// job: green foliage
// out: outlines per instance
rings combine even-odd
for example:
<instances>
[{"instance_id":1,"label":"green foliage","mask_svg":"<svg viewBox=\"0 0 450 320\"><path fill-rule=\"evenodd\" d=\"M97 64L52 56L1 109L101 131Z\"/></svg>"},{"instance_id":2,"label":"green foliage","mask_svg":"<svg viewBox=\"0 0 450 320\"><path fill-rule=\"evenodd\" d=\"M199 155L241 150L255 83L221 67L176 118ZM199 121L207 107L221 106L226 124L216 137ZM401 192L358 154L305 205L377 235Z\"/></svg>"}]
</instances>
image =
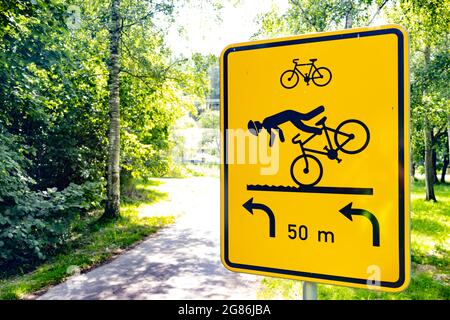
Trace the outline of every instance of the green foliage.
<instances>
[{"instance_id":1,"label":"green foliage","mask_svg":"<svg viewBox=\"0 0 450 320\"><path fill-rule=\"evenodd\" d=\"M286 18L282 16L279 12L279 8L277 6L273 5L270 11L266 13L259 15L257 19L259 20L261 26L259 31L253 36L256 38L263 36L270 37L274 37L282 35L288 35L290 32L290 27L288 22Z\"/></svg>"},{"instance_id":2,"label":"green foliage","mask_svg":"<svg viewBox=\"0 0 450 320\"><path fill-rule=\"evenodd\" d=\"M327 299L340 300L344 299L363 300L375 299L394 300L434 300L441 299L448 300L450 297L450 287L441 281L429 271L424 271L420 268L414 268L415 275L412 279L409 288L404 292L396 294L381 293L359 289L354 289L325 285L319 285L319 299Z\"/></svg>"},{"instance_id":3,"label":"green foliage","mask_svg":"<svg viewBox=\"0 0 450 320\"><path fill-rule=\"evenodd\" d=\"M421 264L428 264L445 270L450 270L450 249L448 241L448 234L450 234L450 189L449 185L436 185L435 190L436 194L439 198L439 203L431 203L423 200L421 196L421 192L424 188L424 181L417 181L414 185L413 189L412 202L412 261Z\"/></svg>"},{"instance_id":4,"label":"green foliage","mask_svg":"<svg viewBox=\"0 0 450 320\"><path fill-rule=\"evenodd\" d=\"M23 169L23 164L27 162L23 155L17 150L17 146L9 134L0 133L0 181L3 181L0 185L0 274L14 272L16 267L30 266L47 258L67 243L71 235L71 226L75 218L99 205L103 195L103 184L99 182L88 182L82 185L71 184L62 191L58 191L54 188L43 191L31 191L30 186L34 181L26 175Z\"/></svg>"},{"instance_id":5,"label":"green foliage","mask_svg":"<svg viewBox=\"0 0 450 320\"><path fill-rule=\"evenodd\" d=\"M351 27L362 26L372 21L375 15L370 15L370 9L375 12L380 9L385 5L386 1L362 0L355 1L345 0L333 0L329 1L313 0L289 0L289 5L288 9L284 14L280 14L277 7L273 5L272 10L267 13L259 16L261 27L259 31L255 36L274 36L312 32L319 32L346 28Z\"/></svg>"},{"instance_id":6,"label":"green foliage","mask_svg":"<svg viewBox=\"0 0 450 320\"><path fill-rule=\"evenodd\" d=\"M449 70L450 60L448 49L448 26L450 22L450 8L447 1L402 0L396 3L395 7L388 14L389 19L393 22L403 25L410 33L411 49L411 123L413 162L422 163L424 158L424 129L431 130L433 135L432 148L437 151L439 159L444 159L444 155L448 153L445 135L448 124L450 90L448 84L450 80ZM430 127L425 129L424 120L426 114Z\"/></svg>"},{"instance_id":7,"label":"green foliage","mask_svg":"<svg viewBox=\"0 0 450 320\"><path fill-rule=\"evenodd\" d=\"M96 207L99 203L98 184L91 183L83 186L72 184L61 192L51 189L46 191L30 192L21 195L13 205L7 209L3 208L0 218L1 231L0 236L0 245L2 249L0 253L0 270L6 270L18 265L31 264L39 260L43 260L53 254L69 240L71 233L71 224L76 216L82 212Z\"/></svg>"},{"instance_id":8,"label":"green foliage","mask_svg":"<svg viewBox=\"0 0 450 320\"><path fill-rule=\"evenodd\" d=\"M450 54L445 47L439 47L432 55L430 52L430 59L426 64L423 59L419 59L412 67L413 77L411 83L411 102L414 114L413 119L418 122L426 111L430 120L436 127L446 127L447 121L447 115L450 111L448 102L450 98L450 89L448 85L450 81L450 75L449 71L450 65ZM420 126L419 122L417 125Z\"/></svg>"},{"instance_id":9,"label":"green foliage","mask_svg":"<svg viewBox=\"0 0 450 320\"><path fill-rule=\"evenodd\" d=\"M199 117L199 123L201 128L218 129L220 126L220 112L217 110L207 110L203 112L202 112L200 116Z\"/></svg>"},{"instance_id":10,"label":"green foliage","mask_svg":"<svg viewBox=\"0 0 450 320\"><path fill-rule=\"evenodd\" d=\"M4 34L0 41L0 98L2 110L0 122L9 132L20 137L23 145L31 151L26 156L32 161L26 171L37 183L36 188L44 190L50 187L64 188L71 182L79 183L100 178L104 167L104 158L106 126L106 115L104 104L106 82L93 76L100 68L102 55L86 60L86 49L95 49L93 44L81 36L78 43L65 26L65 7L56 1L37 1L30 5L28 11L13 11L8 13L7 26L2 30Z\"/></svg>"},{"instance_id":11,"label":"green foliage","mask_svg":"<svg viewBox=\"0 0 450 320\"><path fill-rule=\"evenodd\" d=\"M121 202L126 205L139 205L150 204L167 198L167 193L162 192L154 189L154 187L160 185L160 181L156 180L152 180L140 181L132 179L129 181L127 181L121 192Z\"/></svg>"},{"instance_id":12,"label":"green foliage","mask_svg":"<svg viewBox=\"0 0 450 320\"><path fill-rule=\"evenodd\" d=\"M172 57L170 50L165 45L163 32L155 27L151 19L147 19L126 29L123 43L126 53L122 55L123 72L121 82L122 141L121 146L122 176L126 181L129 177L143 179L154 176L163 176L167 174L172 165L171 151L174 146L170 142L170 135L176 120L187 112L194 112L196 106L204 103L205 98L209 92L209 83L208 70L216 58L212 56L204 56L196 53L189 59Z\"/></svg>"},{"instance_id":13,"label":"green foliage","mask_svg":"<svg viewBox=\"0 0 450 320\"><path fill-rule=\"evenodd\" d=\"M0 128L0 182L1 180L0 189L0 205L5 205L8 198L9 199L18 199L27 187L29 183L33 183L33 180L27 176L25 169L29 164L29 162L24 155L27 150L23 148L20 148L17 142L17 138L3 131L2 125Z\"/></svg>"},{"instance_id":14,"label":"green foliage","mask_svg":"<svg viewBox=\"0 0 450 320\"><path fill-rule=\"evenodd\" d=\"M56 187L62 190L72 182L80 184L86 181L99 180L105 173L107 148L108 100L108 0L91 1L77 0L72 3L77 8L76 13L69 13L69 5L56 0L40 1L2 4L0 51L0 99L2 106L0 121L10 133L21 137L22 143L31 151L26 155L30 162L27 172L37 183L34 188L41 190ZM193 111L196 104L202 103L209 89L207 71L213 57L196 54L190 59L175 59L165 44L164 32L154 24L153 19L158 14L170 15L174 8L172 2L162 1L141 2L123 1L121 9L123 20L121 55L121 105L122 143L121 162L124 176L140 178L164 175L171 164L169 135L175 120L188 110Z\"/></svg>"},{"instance_id":15,"label":"green foliage","mask_svg":"<svg viewBox=\"0 0 450 320\"><path fill-rule=\"evenodd\" d=\"M58 1L39 1L2 3L0 46L0 157L0 272L15 273L16 269L30 267L52 255L67 243L71 235L71 225L81 214L98 206L102 198L104 158L105 113L102 108L105 90L100 89L106 84L91 75L101 57L83 61L82 51L93 46L78 47L65 25L65 5Z\"/></svg>"},{"instance_id":16,"label":"green foliage","mask_svg":"<svg viewBox=\"0 0 450 320\"><path fill-rule=\"evenodd\" d=\"M446 133L448 124L447 115L450 114L450 106L448 102L450 98L450 90L448 84L450 81L450 75L448 71L450 66L450 55L448 51L445 47L440 47L436 53L430 54L430 59L426 65L423 58L416 57L416 62L412 65L411 94L411 113L412 127L411 125L413 161L420 164L423 160L424 150L423 131L424 130L423 119L426 112L429 121L433 129L433 148L439 153L439 159L443 159L445 154L448 154L448 146Z\"/></svg>"},{"instance_id":17,"label":"green foliage","mask_svg":"<svg viewBox=\"0 0 450 320\"><path fill-rule=\"evenodd\" d=\"M393 20L407 28L411 35L411 48L413 53L427 46L433 46L442 42L448 32L448 26L450 22L450 14L449 16L450 7L448 1L430 0L402 0L396 2L396 5L393 10L389 11L388 16Z\"/></svg>"},{"instance_id":18,"label":"green foliage","mask_svg":"<svg viewBox=\"0 0 450 320\"><path fill-rule=\"evenodd\" d=\"M109 14L109 0L74 0L69 3L58 0L12 1L0 0L0 272L17 272L19 268L27 269L47 259L69 245L76 234L73 228L89 211L99 206L104 199L104 178L106 170L108 114ZM202 103L208 91L207 71L212 58L195 55L190 59L175 58L165 44L165 32L155 25L154 20L157 15L171 15L175 5L170 1L141 1L123 0L121 7L122 20L121 71L120 86L122 137L121 166L125 192L131 178L146 178L166 174L171 166L171 149L173 145L169 138L175 120L188 111L193 111L196 105Z\"/></svg>"},{"instance_id":19,"label":"green foliage","mask_svg":"<svg viewBox=\"0 0 450 320\"><path fill-rule=\"evenodd\" d=\"M21 299L24 295L32 293L54 284L61 282L71 275L69 271L75 266L83 270L91 268L107 261L131 245L139 241L163 227L173 222L173 217L155 217L145 218L139 217L138 212L142 205L153 203L165 197L167 195L154 189L155 181L150 181L145 183L137 184L135 192L131 197L131 203L122 205L121 217L115 221L99 222L98 220L101 215L101 211L94 211L83 217L74 224L73 229L74 235L69 247L39 266L33 272L10 277L0 280L0 299Z\"/></svg>"}]
</instances>

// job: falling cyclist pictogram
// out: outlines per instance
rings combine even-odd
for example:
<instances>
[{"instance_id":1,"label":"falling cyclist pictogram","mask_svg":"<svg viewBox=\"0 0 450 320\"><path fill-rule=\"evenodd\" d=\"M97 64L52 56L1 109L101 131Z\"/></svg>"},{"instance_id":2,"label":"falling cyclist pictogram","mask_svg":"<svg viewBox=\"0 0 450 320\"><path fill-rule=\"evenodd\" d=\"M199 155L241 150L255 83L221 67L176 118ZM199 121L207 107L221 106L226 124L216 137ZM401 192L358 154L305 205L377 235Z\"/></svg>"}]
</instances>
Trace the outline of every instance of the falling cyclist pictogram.
<instances>
[{"instance_id":1,"label":"falling cyclist pictogram","mask_svg":"<svg viewBox=\"0 0 450 320\"><path fill-rule=\"evenodd\" d=\"M370 133L368 128L362 121L354 119L349 119L342 122L335 128L326 125L327 117L323 117L312 126L306 125L303 121L312 119L321 113L326 110L322 105L306 113L302 113L292 110L286 110L265 118L262 122L249 120L248 124L248 128L251 133L257 136L263 128L270 134L270 141L269 145L272 146L277 132L281 142L285 141L284 133L278 126L289 121L300 130L310 134L306 139L300 139L301 132L294 136L291 140L293 144L298 144L302 153L292 161L290 172L291 177L296 184L300 186L314 186L320 181L323 175L323 167L321 161L314 154L327 156L328 159L335 160L340 164L342 160L339 156L339 152L346 154L356 154L364 150L369 143L370 137ZM319 136L325 137L325 147L321 150L308 148L307 143Z\"/></svg>"}]
</instances>

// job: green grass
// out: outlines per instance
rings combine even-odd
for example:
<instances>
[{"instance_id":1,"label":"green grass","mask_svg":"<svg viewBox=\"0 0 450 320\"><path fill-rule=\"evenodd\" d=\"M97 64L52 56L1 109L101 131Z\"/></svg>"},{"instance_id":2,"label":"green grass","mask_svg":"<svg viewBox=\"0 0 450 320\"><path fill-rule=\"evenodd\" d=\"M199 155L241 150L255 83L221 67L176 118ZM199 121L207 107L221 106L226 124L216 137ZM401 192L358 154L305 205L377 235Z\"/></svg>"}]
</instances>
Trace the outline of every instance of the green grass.
<instances>
[{"instance_id":1,"label":"green grass","mask_svg":"<svg viewBox=\"0 0 450 320\"><path fill-rule=\"evenodd\" d=\"M166 194L152 189L157 183L156 181L138 184L135 191L126 195L121 208L121 217L115 221L98 222L101 211L92 212L82 220L74 229L77 236L73 240L71 247L38 267L32 272L0 280L0 299L20 299L27 295L63 281L71 275L70 270L76 267L82 270L86 270L99 265L109 260L116 255L159 229L173 222L173 217L160 217L142 218L138 217L138 208L142 205L153 203L166 197Z\"/></svg>"},{"instance_id":2,"label":"green grass","mask_svg":"<svg viewBox=\"0 0 450 320\"><path fill-rule=\"evenodd\" d=\"M434 186L438 203L424 201L424 181L415 181L412 187L411 200L411 220L412 231L411 242L412 277L408 289L400 293L385 293L360 289L355 289L344 287L318 284L318 299L439 299L450 300L450 184ZM275 298L294 299L301 297L301 282L274 278L263 278L263 288L259 293L259 297L265 299Z\"/></svg>"},{"instance_id":3,"label":"green grass","mask_svg":"<svg viewBox=\"0 0 450 320\"><path fill-rule=\"evenodd\" d=\"M188 171L189 171L191 176L202 176L215 177L219 177L220 175L220 169L219 165L215 164L189 164L185 165L185 166Z\"/></svg>"},{"instance_id":4,"label":"green grass","mask_svg":"<svg viewBox=\"0 0 450 320\"><path fill-rule=\"evenodd\" d=\"M220 166L217 164L194 164L186 163L184 164L176 164L172 169L165 177L168 178L177 178L198 177L214 177L218 178L220 175Z\"/></svg>"}]
</instances>

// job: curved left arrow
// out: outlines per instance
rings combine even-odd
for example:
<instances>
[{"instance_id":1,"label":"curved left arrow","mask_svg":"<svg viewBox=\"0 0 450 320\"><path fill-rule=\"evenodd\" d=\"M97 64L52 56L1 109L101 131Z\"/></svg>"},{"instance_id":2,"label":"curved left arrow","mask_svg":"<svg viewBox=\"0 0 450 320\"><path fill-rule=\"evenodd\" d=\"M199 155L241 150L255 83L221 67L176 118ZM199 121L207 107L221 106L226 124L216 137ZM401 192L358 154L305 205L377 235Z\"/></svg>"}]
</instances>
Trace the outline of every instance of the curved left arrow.
<instances>
[{"instance_id":1,"label":"curved left arrow","mask_svg":"<svg viewBox=\"0 0 450 320\"><path fill-rule=\"evenodd\" d=\"M351 201L350 203L346 205L346 206L339 210L345 217L351 221L353 221L353 220L352 216L357 215L363 216L369 220L371 222L373 231L373 236L372 245L378 247L380 246L380 233L378 220L374 214L366 210L362 209L358 209L352 208L353 203Z\"/></svg>"},{"instance_id":2,"label":"curved left arrow","mask_svg":"<svg viewBox=\"0 0 450 320\"><path fill-rule=\"evenodd\" d=\"M269 219L269 236L271 237L275 237L275 217L271 209L267 206L263 204L257 203L253 203L253 197L243 204L243 206L249 213L253 214L253 209L257 209L262 210L268 215Z\"/></svg>"}]
</instances>

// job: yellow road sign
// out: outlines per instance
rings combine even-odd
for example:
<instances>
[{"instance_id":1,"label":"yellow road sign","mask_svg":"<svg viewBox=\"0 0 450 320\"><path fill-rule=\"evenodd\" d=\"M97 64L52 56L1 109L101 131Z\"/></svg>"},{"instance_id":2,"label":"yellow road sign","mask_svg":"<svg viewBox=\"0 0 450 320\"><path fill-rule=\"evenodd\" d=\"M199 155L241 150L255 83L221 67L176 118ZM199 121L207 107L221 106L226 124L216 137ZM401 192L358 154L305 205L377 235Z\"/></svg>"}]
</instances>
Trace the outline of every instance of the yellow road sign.
<instances>
[{"instance_id":1,"label":"yellow road sign","mask_svg":"<svg viewBox=\"0 0 450 320\"><path fill-rule=\"evenodd\" d=\"M408 37L406 31L397 26L390 25L381 27L354 29L230 45L223 52L221 58L221 116L222 152L221 183L221 255L224 266L234 271L388 291L402 291L408 286L410 275L409 175L409 126Z\"/></svg>"}]
</instances>

